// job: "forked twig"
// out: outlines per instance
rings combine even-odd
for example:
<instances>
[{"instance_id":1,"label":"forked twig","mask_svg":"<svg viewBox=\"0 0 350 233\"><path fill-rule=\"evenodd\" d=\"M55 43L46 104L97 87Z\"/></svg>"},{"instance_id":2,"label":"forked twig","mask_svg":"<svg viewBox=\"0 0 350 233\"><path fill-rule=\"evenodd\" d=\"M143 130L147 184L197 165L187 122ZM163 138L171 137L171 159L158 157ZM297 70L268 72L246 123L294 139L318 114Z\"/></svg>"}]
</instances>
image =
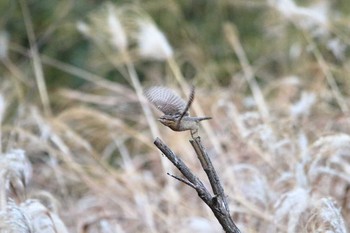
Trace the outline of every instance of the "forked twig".
<instances>
[{"instance_id":1,"label":"forked twig","mask_svg":"<svg viewBox=\"0 0 350 233\"><path fill-rule=\"evenodd\" d=\"M172 175L171 176L180 181L186 184L196 190L198 195L211 209L215 216L218 220L226 233L240 233L240 231L235 224L232 219L230 213L226 196L217 174L204 147L201 143L200 137L197 137L190 141L203 168L207 175L211 185L214 195L211 194L204 185L199 178L195 176L182 160L163 142L158 138L153 142L162 152L178 169L183 175L186 179L177 177Z\"/></svg>"}]
</instances>

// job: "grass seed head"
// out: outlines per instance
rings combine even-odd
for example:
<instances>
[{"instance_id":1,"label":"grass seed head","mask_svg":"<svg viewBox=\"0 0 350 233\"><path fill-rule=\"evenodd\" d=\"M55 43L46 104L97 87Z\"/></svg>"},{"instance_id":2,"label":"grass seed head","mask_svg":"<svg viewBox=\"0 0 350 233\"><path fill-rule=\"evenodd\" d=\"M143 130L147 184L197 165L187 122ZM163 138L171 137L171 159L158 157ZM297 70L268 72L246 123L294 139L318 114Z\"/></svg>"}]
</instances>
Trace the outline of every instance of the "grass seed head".
<instances>
[{"instance_id":1,"label":"grass seed head","mask_svg":"<svg viewBox=\"0 0 350 233\"><path fill-rule=\"evenodd\" d=\"M139 50L139 54L143 57L146 58L158 60L167 60L173 56L173 50L166 37L158 28L155 24L149 21L139 21L139 32L137 37Z\"/></svg>"}]
</instances>

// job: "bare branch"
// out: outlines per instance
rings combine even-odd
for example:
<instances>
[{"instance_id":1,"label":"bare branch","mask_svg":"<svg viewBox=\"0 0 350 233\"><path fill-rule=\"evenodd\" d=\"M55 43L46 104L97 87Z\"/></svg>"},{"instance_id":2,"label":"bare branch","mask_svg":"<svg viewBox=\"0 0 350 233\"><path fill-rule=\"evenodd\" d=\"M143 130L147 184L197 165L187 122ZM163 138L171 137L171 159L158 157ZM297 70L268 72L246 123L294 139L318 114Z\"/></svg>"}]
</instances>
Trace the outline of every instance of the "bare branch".
<instances>
[{"instance_id":1,"label":"bare branch","mask_svg":"<svg viewBox=\"0 0 350 233\"><path fill-rule=\"evenodd\" d=\"M212 197L208 190L205 188L204 184L200 181L198 177L195 176L179 157L175 155L167 145L158 138L154 141L154 143L163 153L178 169L187 179L194 187L197 192L198 196L206 203L208 204L208 206L212 199Z\"/></svg>"},{"instance_id":2,"label":"bare branch","mask_svg":"<svg viewBox=\"0 0 350 233\"><path fill-rule=\"evenodd\" d=\"M222 200L227 210L227 212L229 212L229 208L228 206L227 199L224 193L224 190L221 184L218 176L214 167L213 166L211 161L204 147L201 142L200 137L197 137L193 140L189 140L192 145L195 151L200 162L202 167L207 175L208 178L215 196L220 197L219 199Z\"/></svg>"},{"instance_id":3,"label":"bare branch","mask_svg":"<svg viewBox=\"0 0 350 233\"><path fill-rule=\"evenodd\" d=\"M171 175L174 178L188 185L196 190L198 195L211 209L215 216L218 220L226 233L240 233L240 231L235 224L231 218L227 201L226 196L224 193L224 189L220 183L219 178L212 164L208 155L200 141L200 137L198 137L190 141L196 152L202 166L206 173L208 177L213 190L215 196L212 196L202 183L190 170L179 157L174 154L169 147L165 144L157 137L154 143L163 153L178 169L186 178L188 180Z\"/></svg>"}]
</instances>

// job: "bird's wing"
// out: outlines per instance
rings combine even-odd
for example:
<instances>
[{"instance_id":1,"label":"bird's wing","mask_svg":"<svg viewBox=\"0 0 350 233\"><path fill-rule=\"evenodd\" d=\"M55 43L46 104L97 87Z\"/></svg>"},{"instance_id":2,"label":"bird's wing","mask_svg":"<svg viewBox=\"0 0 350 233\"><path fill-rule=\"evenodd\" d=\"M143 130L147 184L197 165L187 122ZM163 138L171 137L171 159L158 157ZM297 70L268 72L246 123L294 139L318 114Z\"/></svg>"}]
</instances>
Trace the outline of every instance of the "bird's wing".
<instances>
[{"instance_id":1,"label":"bird's wing","mask_svg":"<svg viewBox=\"0 0 350 233\"><path fill-rule=\"evenodd\" d=\"M186 107L186 102L178 95L172 90L168 88L164 87L157 86L149 88L145 92L145 96L155 107L161 111L166 115L181 115L185 109Z\"/></svg>"},{"instance_id":2,"label":"bird's wing","mask_svg":"<svg viewBox=\"0 0 350 233\"><path fill-rule=\"evenodd\" d=\"M181 115L177 121L177 124L179 124L183 117L187 115L189 115L188 111L194 99L195 92L195 88L192 84L191 89L191 90L190 94L189 99Z\"/></svg>"}]
</instances>

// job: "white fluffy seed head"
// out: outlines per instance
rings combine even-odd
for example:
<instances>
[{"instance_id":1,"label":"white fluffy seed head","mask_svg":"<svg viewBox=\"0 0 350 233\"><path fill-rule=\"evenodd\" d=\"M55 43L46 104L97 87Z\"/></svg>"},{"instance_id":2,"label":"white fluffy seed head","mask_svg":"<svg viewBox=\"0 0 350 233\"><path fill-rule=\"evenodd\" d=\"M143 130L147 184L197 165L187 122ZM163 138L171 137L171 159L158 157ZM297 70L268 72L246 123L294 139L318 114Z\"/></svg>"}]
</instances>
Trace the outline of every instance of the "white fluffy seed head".
<instances>
[{"instance_id":1,"label":"white fluffy seed head","mask_svg":"<svg viewBox=\"0 0 350 233\"><path fill-rule=\"evenodd\" d=\"M127 50L128 44L128 40L127 33L123 24L123 15L124 9L117 9L117 7L111 3L105 4L99 9L90 14L87 23L81 21L77 22L77 30L85 36L101 46L108 51L114 52L115 49L119 51L123 51Z\"/></svg>"},{"instance_id":2,"label":"white fluffy seed head","mask_svg":"<svg viewBox=\"0 0 350 233\"><path fill-rule=\"evenodd\" d=\"M294 118L300 117L301 116L305 116L309 115L310 112L312 107L316 101L316 95L313 93L307 92L303 92L299 101L298 101L290 107L290 115Z\"/></svg>"},{"instance_id":3,"label":"white fluffy seed head","mask_svg":"<svg viewBox=\"0 0 350 233\"><path fill-rule=\"evenodd\" d=\"M21 189L29 184L30 179L31 181L32 173L32 167L24 151L20 149L13 149L7 153L0 156L0 170L6 172L8 175L7 179L10 180L13 184L17 184L12 188Z\"/></svg>"},{"instance_id":4,"label":"white fluffy seed head","mask_svg":"<svg viewBox=\"0 0 350 233\"><path fill-rule=\"evenodd\" d=\"M108 28L110 33L111 39L110 37L111 44L119 50L124 52L127 48L128 43L127 38L127 36L123 27L120 21L115 8L111 5L110 4L107 6L108 10L108 19L107 17Z\"/></svg>"},{"instance_id":5,"label":"white fluffy seed head","mask_svg":"<svg viewBox=\"0 0 350 233\"><path fill-rule=\"evenodd\" d=\"M76 26L77 30L85 36L88 36L86 37L90 36L91 32L91 30L90 26L86 23L82 21L78 21L76 24Z\"/></svg>"},{"instance_id":6,"label":"white fluffy seed head","mask_svg":"<svg viewBox=\"0 0 350 233\"><path fill-rule=\"evenodd\" d=\"M28 199L24 202L20 204L20 206L24 213L30 217L32 226L33 226L34 230L33 232L49 233L53 232L68 233L68 231L62 220L60 219L58 215L52 212L38 200L32 199Z\"/></svg>"},{"instance_id":7,"label":"white fluffy seed head","mask_svg":"<svg viewBox=\"0 0 350 233\"><path fill-rule=\"evenodd\" d=\"M23 233L34 232L29 216L11 199L9 199L7 203L6 209L0 211L0 232L9 232Z\"/></svg>"},{"instance_id":8,"label":"white fluffy seed head","mask_svg":"<svg viewBox=\"0 0 350 233\"><path fill-rule=\"evenodd\" d=\"M142 57L158 60L167 60L173 56L173 50L165 36L157 27L156 25L148 21L140 21L139 24L139 31L137 37L138 44L139 48L139 52Z\"/></svg>"},{"instance_id":9,"label":"white fluffy seed head","mask_svg":"<svg viewBox=\"0 0 350 233\"><path fill-rule=\"evenodd\" d=\"M329 12L329 3L326 1L319 1L318 3L311 5L307 7L299 6L296 4L294 0L269 0L269 4L273 7L278 11L279 11L281 15L287 19L292 21L299 27L309 31L312 35L317 37L322 36L328 35L329 33L328 27L330 19Z\"/></svg>"}]
</instances>

